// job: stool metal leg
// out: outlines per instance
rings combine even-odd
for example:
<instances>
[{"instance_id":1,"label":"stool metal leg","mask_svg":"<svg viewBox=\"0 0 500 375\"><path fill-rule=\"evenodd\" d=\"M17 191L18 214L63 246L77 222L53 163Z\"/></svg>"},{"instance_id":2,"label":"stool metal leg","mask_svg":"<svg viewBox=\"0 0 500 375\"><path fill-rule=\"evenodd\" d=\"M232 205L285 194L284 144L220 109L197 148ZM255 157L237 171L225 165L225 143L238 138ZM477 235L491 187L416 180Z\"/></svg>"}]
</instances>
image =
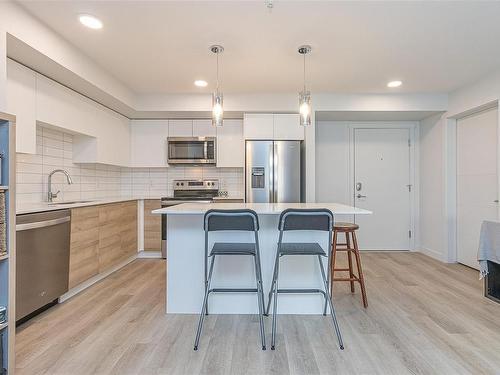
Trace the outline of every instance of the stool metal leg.
<instances>
[{"instance_id":1,"label":"stool metal leg","mask_svg":"<svg viewBox=\"0 0 500 375\"><path fill-rule=\"evenodd\" d=\"M200 315L194 347L195 352L198 348L198 346L203 325L206 309L208 298L210 286L215 260L215 255L214 255L211 262L210 267L208 278L207 285L203 302L203 304Z\"/></svg>"},{"instance_id":2,"label":"stool metal leg","mask_svg":"<svg viewBox=\"0 0 500 375\"><path fill-rule=\"evenodd\" d=\"M278 289L279 267L279 256L278 254L276 261L276 266L275 270L276 272L274 286L274 298L273 309L272 330L272 341L271 350L275 350L276 333L277 319L277 305Z\"/></svg>"},{"instance_id":3,"label":"stool metal leg","mask_svg":"<svg viewBox=\"0 0 500 375\"><path fill-rule=\"evenodd\" d=\"M273 276L271 284L268 298L268 302L267 307L265 311L265 315L268 316L269 314L271 302L273 296L274 290L274 285L276 281L277 271L277 266L279 259L279 251L277 251L275 261L274 267Z\"/></svg>"},{"instance_id":4,"label":"stool metal leg","mask_svg":"<svg viewBox=\"0 0 500 375\"><path fill-rule=\"evenodd\" d=\"M257 292L258 298L259 314L260 332L261 336L262 350L266 350L265 337L264 323L263 316L264 311L263 302L263 298L262 281L260 269L260 260L257 254L254 258L255 262L255 270L256 276Z\"/></svg>"},{"instance_id":5,"label":"stool metal leg","mask_svg":"<svg viewBox=\"0 0 500 375\"><path fill-rule=\"evenodd\" d=\"M341 350L345 349L344 348L342 337L339 326L337 320L335 311L331 297L329 292L328 283L325 274L322 261L321 256L318 255L318 259L322 277L323 279L325 290L330 307L330 311L334 326L337 336L339 344Z\"/></svg>"}]
</instances>

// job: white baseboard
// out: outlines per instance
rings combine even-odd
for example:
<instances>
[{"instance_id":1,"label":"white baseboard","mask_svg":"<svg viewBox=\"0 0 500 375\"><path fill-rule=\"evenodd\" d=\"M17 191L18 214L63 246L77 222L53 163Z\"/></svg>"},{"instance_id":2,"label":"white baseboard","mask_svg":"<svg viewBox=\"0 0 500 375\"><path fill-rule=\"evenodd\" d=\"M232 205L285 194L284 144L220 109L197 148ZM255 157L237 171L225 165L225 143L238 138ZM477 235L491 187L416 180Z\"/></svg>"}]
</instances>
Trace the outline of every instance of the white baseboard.
<instances>
[{"instance_id":1,"label":"white baseboard","mask_svg":"<svg viewBox=\"0 0 500 375\"><path fill-rule=\"evenodd\" d=\"M424 247L419 247L421 248L416 249L416 252L419 252L430 257L445 263L449 263L449 262L446 256L439 252L435 250Z\"/></svg>"},{"instance_id":2,"label":"white baseboard","mask_svg":"<svg viewBox=\"0 0 500 375\"><path fill-rule=\"evenodd\" d=\"M119 263L113 267L83 282L75 287L71 289L60 297L59 298L59 303L61 303L76 295L101 280L113 273L122 268L134 260L139 256L135 255L120 263Z\"/></svg>"},{"instance_id":3,"label":"white baseboard","mask_svg":"<svg viewBox=\"0 0 500 375\"><path fill-rule=\"evenodd\" d=\"M161 251L139 251L137 257L138 258L146 258L161 259L162 257Z\"/></svg>"}]
</instances>

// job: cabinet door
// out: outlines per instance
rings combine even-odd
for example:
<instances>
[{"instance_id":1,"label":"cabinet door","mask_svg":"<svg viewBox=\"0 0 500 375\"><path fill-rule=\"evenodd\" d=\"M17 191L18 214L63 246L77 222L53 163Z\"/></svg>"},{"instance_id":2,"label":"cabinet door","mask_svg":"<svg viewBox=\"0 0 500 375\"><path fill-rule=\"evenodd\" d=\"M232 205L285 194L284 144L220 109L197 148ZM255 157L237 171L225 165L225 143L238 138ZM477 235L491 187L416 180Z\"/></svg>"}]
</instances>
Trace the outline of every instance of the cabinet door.
<instances>
[{"instance_id":1,"label":"cabinet door","mask_svg":"<svg viewBox=\"0 0 500 375\"><path fill-rule=\"evenodd\" d=\"M70 255L69 278L69 288L72 288L84 281L98 274L99 270L99 259L98 255L99 239L99 208L96 206L71 209L71 236Z\"/></svg>"},{"instance_id":2,"label":"cabinet door","mask_svg":"<svg viewBox=\"0 0 500 375\"><path fill-rule=\"evenodd\" d=\"M114 266L122 260L122 252L121 248L122 242L122 226L123 222L122 213L122 204L120 203L99 206L99 271L100 273Z\"/></svg>"},{"instance_id":3,"label":"cabinet door","mask_svg":"<svg viewBox=\"0 0 500 375\"><path fill-rule=\"evenodd\" d=\"M216 127L212 126L211 121L211 120L204 119L202 120L193 120L193 136L198 137L215 137L216 135Z\"/></svg>"},{"instance_id":4,"label":"cabinet door","mask_svg":"<svg viewBox=\"0 0 500 375\"><path fill-rule=\"evenodd\" d=\"M131 167L167 167L167 148L168 126L168 120L133 120L130 125L131 133Z\"/></svg>"},{"instance_id":5,"label":"cabinet door","mask_svg":"<svg viewBox=\"0 0 500 375\"><path fill-rule=\"evenodd\" d=\"M16 117L16 151L23 153L36 154L36 73L29 69L7 58L7 112L14 114Z\"/></svg>"},{"instance_id":6,"label":"cabinet door","mask_svg":"<svg viewBox=\"0 0 500 375\"><path fill-rule=\"evenodd\" d=\"M274 114L274 140L304 140L304 127L300 125L300 121L299 114Z\"/></svg>"},{"instance_id":7,"label":"cabinet door","mask_svg":"<svg viewBox=\"0 0 500 375\"><path fill-rule=\"evenodd\" d=\"M138 252L137 230L137 201L129 201L121 204L121 248L120 261L124 261L126 260Z\"/></svg>"},{"instance_id":8,"label":"cabinet door","mask_svg":"<svg viewBox=\"0 0 500 375\"><path fill-rule=\"evenodd\" d=\"M169 120L169 131L168 136L171 137L189 137L193 136L193 121L191 120Z\"/></svg>"},{"instance_id":9,"label":"cabinet door","mask_svg":"<svg viewBox=\"0 0 500 375\"><path fill-rule=\"evenodd\" d=\"M97 124L100 128L97 138L97 162L107 164L121 166L128 166L130 162L130 127L128 119L123 116L96 103L97 109Z\"/></svg>"},{"instance_id":10,"label":"cabinet door","mask_svg":"<svg viewBox=\"0 0 500 375\"><path fill-rule=\"evenodd\" d=\"M238 167L243 168L245 155L244 156L245 142L243 136L243 125L241 120L224 120L224 126L217 128L217 167Z\"/></svg>"},{"instance_id":11,"label":"cabinet door","mask_svg":"<svg viewBox=\"0 0 500 375\"><path fill-rule=\"evenodd\" d=\"M272 114L245 114L244 119L244 139L259 140L272 140L274 136L273 125L274 119Z\"/></svg>"},{"instance_id":12,"label":"cabinet door","mask_svg":"<svg viewBox=\"0 0 500 375\"><path fill-rule=\"evenodd\" d=\"M161 251L161 215L154 215L150 211L161 208L161 200L145 200L144 205L144 251Z\"/></svg>"}]
</instances>

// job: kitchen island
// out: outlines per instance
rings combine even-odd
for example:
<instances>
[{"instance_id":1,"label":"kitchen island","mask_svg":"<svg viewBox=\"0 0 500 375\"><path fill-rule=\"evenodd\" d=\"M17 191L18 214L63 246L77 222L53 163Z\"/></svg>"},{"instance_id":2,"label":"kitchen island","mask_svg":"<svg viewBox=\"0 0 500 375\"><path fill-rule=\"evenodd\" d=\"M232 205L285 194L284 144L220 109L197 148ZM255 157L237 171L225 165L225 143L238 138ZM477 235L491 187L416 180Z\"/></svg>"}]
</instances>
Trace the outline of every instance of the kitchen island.
<instances>
[{"instance_id":1,"label":"kitchen island","mask_svg":"<svg viewBox=\"0 0 500 375\"><path fill-rule=\"evenodd\" d=\"M328 208L334 213L334 220L350 220L353 215L368 215L371 211L334 203L187 203L152 211L153 213L167 215L167 258L166 313L200 313L204 292L204 242L203 215L210 209L252 209L258 214L260 227L259 235L264 291L266 301L271 281L278 240L278 222L281 212L289 208ZM216 288L255 287L255 280L253 258L241 256L217 257L211 286ZM283 288L322 288L322 282L315 257L291 256L281 260L279 285ZM209 300L209 312L217 314L257 314L257 294L220 294L212 293ZM315 295L279 295L278 312L288 314L321 314L324 300L321 294ZM328 245L326 232L299 231L286 233L283 241L318 242L326 250ZM210 237L210 247L213 242L253 242L253 234L238 232L211 232Z\"/></svg>"}]
</instances>

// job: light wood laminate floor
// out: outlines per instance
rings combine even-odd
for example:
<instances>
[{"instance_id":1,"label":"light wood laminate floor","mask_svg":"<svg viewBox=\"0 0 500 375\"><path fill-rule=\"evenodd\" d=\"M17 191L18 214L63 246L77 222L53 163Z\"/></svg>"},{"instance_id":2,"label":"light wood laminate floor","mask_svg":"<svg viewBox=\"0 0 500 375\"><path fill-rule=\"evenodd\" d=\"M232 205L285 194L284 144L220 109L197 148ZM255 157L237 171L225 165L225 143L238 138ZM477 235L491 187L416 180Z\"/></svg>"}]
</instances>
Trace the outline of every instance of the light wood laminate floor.
<instances>
[{"instance_id":1,"label":"light wood laminate floor","mask_svg":"<svg viewBox=\"0 0 500 375\"><path fill-rule=\"evenodd\" d=\"M257 316L208 316L198 353L192 350L197 315L164 315L165 263L159 260L137 260L74 298L46 312L19 328L16 346L16 374L277 374L500 374L500 305L484 298L477 272L461 265L446 265L419 253L362 253L368 294L369 306L366 310L362 307L359 293L350 295L347 284L335 286L335 299L346 349L339 351L329 316L279 316L277 350L260 351L258 321ZM271 319L266 320L267 337L270 341Z\"/></svg>"}]
</instances>

